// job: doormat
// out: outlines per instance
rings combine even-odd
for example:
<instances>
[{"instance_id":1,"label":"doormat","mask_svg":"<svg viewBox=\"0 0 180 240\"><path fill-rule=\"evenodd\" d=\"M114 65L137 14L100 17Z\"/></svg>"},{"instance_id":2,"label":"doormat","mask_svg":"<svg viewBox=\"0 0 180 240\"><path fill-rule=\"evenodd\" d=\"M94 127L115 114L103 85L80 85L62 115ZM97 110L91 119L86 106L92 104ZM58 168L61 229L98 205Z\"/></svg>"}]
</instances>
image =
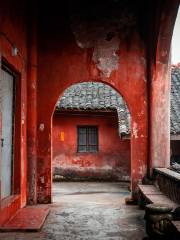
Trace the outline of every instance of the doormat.
<instances>
[{"instance_id":1,"label":"doormat","mask_svg":"<svg viewBox=\"0 0 180 240\"><path fill-rule=\"evenodd\" d=\"M41 230L42 227L45 221L45 220L49 213L49 209L47 206L45 207L41 205L39 205L34 206L28 206L23 208L19 210L18 211L14 217L12 218L2 226L0 226L0 231L6 232L11 231L37 231Z\"/></svg>"}]
</instances>

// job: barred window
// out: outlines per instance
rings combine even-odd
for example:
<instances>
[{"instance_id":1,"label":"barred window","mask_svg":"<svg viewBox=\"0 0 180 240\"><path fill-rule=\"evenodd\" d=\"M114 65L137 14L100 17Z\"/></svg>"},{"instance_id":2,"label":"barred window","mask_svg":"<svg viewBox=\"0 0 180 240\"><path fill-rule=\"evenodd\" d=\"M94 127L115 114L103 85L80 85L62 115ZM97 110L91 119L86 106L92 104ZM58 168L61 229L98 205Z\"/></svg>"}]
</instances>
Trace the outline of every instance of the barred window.
<instances>
[{"instance_id":1,"label":"barred window","mask_svg":"<svg viewBox=\"0 0 180 240\"><path fill-rule=\"evenodd\" d=\"M80 152L97 152L98 150L98 128L95 126L79 126L77 129L78 138L77 151Z\"/></svg>"}]
</instances>

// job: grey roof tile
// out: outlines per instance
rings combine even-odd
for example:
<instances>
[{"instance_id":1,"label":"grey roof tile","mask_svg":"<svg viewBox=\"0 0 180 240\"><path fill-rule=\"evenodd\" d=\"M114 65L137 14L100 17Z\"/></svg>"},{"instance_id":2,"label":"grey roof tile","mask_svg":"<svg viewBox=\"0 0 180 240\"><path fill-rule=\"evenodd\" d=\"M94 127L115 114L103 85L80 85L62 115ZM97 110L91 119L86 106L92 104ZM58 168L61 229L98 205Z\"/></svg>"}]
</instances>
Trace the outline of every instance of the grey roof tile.
<instances>
[{"instance_id":1,"label":"grey roof tile","mask_svg":"<svg viewBox=\"0 0 180 240\"><path fill-rule=\"evenodd\" d=\"M171 122L170 120L171 126L171 134L180 134L180 69L177 67L173 68L172 67L171 80Z\"/></svg>"},{"instance_id":2,"label":"grey roof tile","mask_svg":"<svg viewBox=\"0 0 180 240\"><path fill-rule=\"evenodd\" d=\"M95 109L93 110L102 109L117 110L118 114L119 124L119 133L122 134L129 134L130 132L130 118L127 116L130 115L127 107L126 104L121 96L111 87L102 83L87 82L83 82L85 83L76 84L67 89L57 104L57 109L61 109L61 108L65 109L86 110L90 110Z\"/></svg>"},{"instance_id":3,"label":"grey roof tile","mask_svg":"<svg viewBox=\"0 0 180 240\"><path fill-rule=\"evenodd\" d=\"M62 109L60 108L67 109L85 110L100 109L112 109L112 110L116 109L118 114L119 128L119 133L130 134L130 114L127 106L122 97L111 87L102 83L88 82L83 82L85 83L76 84L67 89L57 104L57 109ZM171 117L170 121L171 125L171 134L180 134L180 68L173 68L171 75Z\"/></svg>"}]
</instances>

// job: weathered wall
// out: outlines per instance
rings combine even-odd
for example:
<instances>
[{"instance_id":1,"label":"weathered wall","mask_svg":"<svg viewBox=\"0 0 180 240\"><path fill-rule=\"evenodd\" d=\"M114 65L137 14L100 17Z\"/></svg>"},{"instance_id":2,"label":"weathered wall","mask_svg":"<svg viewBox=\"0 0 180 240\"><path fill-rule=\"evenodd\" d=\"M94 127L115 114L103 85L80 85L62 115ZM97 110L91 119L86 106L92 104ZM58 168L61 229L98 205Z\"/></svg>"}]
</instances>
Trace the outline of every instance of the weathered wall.
<instances>
[{"instance_id":1,"label":"weathered wall","mask_svg":"<svg viewBox=\"0 0 180 240\"><path fill-rule=\"evenodd\" d=\"M36 78L36 73L38 74L37 91L32 89L36 88L36 80L27 87L35 98L37 92L37 125L36 121L36 115L28 117L32 122L33 131L29 131L30 137L29 141L32 145L32 149L28 148L30 154L29 161L33 160L33 174L36 174L36 144L37 144L38 200L40 203L51 202L51 187L52 131L52 114L57 100L63 93L65 89L75 83L87 81L99 81L107 83L117 90L126 100L132 117L131 160L131 168L132 188L134 194L138 182L141 182L146 173L147 163L150 168L169 165L169 109L169 98L170 82L168 66L171 38L177 11L179 4L179 0L135 1L128 0L118 1L74 1L68 0L59 6L56 2L46 1L38 1L38 57L31 59L31 64L37 64L39 73L32 71L30 79ZM7 0L0 3L0 48L1 60L7 62L13 70L19 73L20 85L18 89L17 109L16 134L16 156L19 160L15 171L18 177L14 181L14 188L16 193L20 193L17 199L13 199L14 205L7 201L5 205L1 204L1 221L6 219L21 206L25 205L26 201L26 115L27 105L26 96L27 38L27 28L26 24L27 16L26 6L27 2L22 0L15 1ZM29 113L31 114L36 105L36 99L33 98ZM17 47L18 51L17 56L12 56L12 45ZM35 203L36 191L34 187L31 200ZM36 176L31 180L32 186L36 184ZM37 143L36 142L36 129L37 131ZM149 158L147 162L147 154Z\"/></svg>"},{"instance_id":2,"label":"weathered wall","mask_svg":"<svg viewBox=\"0 0 180 240\"><path fill-rule=\"evenodd\" d=\"M116 113L80 113L82 114L74 113L65 113L56 113L53 118L53 159L52 164L54 177L57 175L55 179L58 179L57 176L62 176L66 179L84 179L89 180L93 179L108 180L130 180L130 140L121 140L118 131L118 121ZM96 153L77 153L77 125L92 126L97 126L99 135L99 151ZM59 138L62 131L64 134L64 139Z\"/></svg>"},{"instance_id":3,"label":"weathered wall","mask_svg":"<svg viewBox=\"0 0 180 240\"><path fill-rule=\"evenodd\" d=\"M38 202L51 202L51 160L52 152L51 141L52 129L51 120L55 104L65 89L75 83L87 81L98 81L107 83L117 90L124 98L129 108L132 118L132 136L131 161L132 187L134 192L137 184L146 174L147 146L147 105L146 64L146 50L144 41L139 31L139 21L136 6L133 2L127 4L122 2L114 3L107 1L111 5L99 4L95 7L96 2L89 3L90 6L79 5L73 6L73 1L70 9L66 6L56 10L54 6L44 6L44 10L40 16L38 42L39 40L38 55L38 96L37 100L38 110L38 157L37 161L38 165ZM80 9L79 18L75 17L76 20L81 22L72 26L71 16L77 15L70 12ZM87 33L91 40L88 45L86 37ZM93 9L97 9L98 12L93 13ZM79 28L83 28L80 36ZM104 22L106 27L102 27ZM115 62L115 65L111 65Z\"/></svg>"},{"instance_id":4,"label":"weathered wall","mask_svg":"<svg viewBox=\"0 0 180 240\"><path fill-rule=\"evenodd\" d=\"M170 80L171 76L170 71L170 67L171 55L170 57L171 39L172 37L174 24L176 17L179 4L179 0L170 1L170 0L155 2L152 9L150 17L152 19L149 30L148 39L149 37L148 46L148 56L149 54L148 63L148 96L149 108L148 106L149 114L149 134L150 138L148 148L149 162L150 175L154 167L170 167Z\"/></svg>"},{"instance_id":5,"label":"weathered wall","mask_svg":"<svg viewBox=\"0 0 180 240\"><path fill-rule=\"evenodd\" d=\"M14 154L14 158L15 166L14 164L13 192L17 197L13 196L5 200L0 202L1 207L0 212L0 224L5 221L15 213L18 209L26 204L26 156L26 117L27 103L26 98L27 94L26 87L27 48L27 39L26 16L26 5L20 0L15 2L9 1L1 1L0 6L0 55L1 61L9 66L11 70L17 73L16 86L16 101L15 124L15 133L14 140L15 138L14 147L15 147ZM12 51L13 46L17 47L19 53L15 56L13 56ZM1 135L1 128L0 133Z\"/></svg>"},{"instance_id":6,"label":"weathered wall","mask_svg":"<svg viewBox=\"0 0 180 240\"><path fill-rule=\"evenodd\" d=\"M158 166L169 166L169 156L170 152L169 135L169 106L170 78L168 66L170 45L174 22L176 15L179 0L153 1L146 2L142 1L102 1L89 1L88 4L83 1L73 1L69 0L60 7L54 5L43 3L43 12L39 6L39 20L38 39L39 43L38 52L38 131L38 147L37 151L38 159L38 201L43 203L51 201L51 163L52 151L51 144L52 124L50 124L55 104L57 100L63 93L65 89L75 83L87 81L98 81L106 83L110 85L118 91L124 98L128 105L132 119L131 174L133 195L135 194L137 184L141 182L146 175L147 165L149 169Z\"/></svg>"}]
</instances>

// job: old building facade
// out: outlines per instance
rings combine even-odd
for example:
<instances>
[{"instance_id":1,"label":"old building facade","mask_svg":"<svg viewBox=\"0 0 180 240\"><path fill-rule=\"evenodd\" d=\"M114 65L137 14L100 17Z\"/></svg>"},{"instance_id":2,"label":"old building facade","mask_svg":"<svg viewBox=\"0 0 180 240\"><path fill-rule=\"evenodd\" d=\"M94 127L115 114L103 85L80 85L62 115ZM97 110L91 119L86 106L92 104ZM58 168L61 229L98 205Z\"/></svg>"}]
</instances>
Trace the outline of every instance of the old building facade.
<instances>
[{"instance_id":1,"label":"old building facade","mask_svg":"<svg viewBox=\"0 0 180 240\"><path fill-rule=\"evenodd\" d=\"M124 99L128 106L131 117L131 182L132 196L136 197L137 184L143 181L144 177L150 176L154 167L168 167L170 163L170 100L169 53L173 28L180 0L152 1L112 1L108 0L104 3L100 1L89 1L85 5L84 1L66 1L59 6L59 2L41 1L26 1L22 0L14 1L8 0L0 2L0 31L1 89L0 95L1 101L1 151L9 143L13 146L7 157L2 154L1 159L1 169L8 160L9 173L5 176L1 170L1 185L4 186L5 177L8 177L8 192L1 190L0 197L1 201L0 218L0 224L4 223L19 209L29 204L44 203L51 203L52 177L52 118L57 101L66 89L76 83L93 81L106 83L118 92Z\"/></svg>"},{"instance_id":2,"label":"old building facade","mask_svg":"<svg viewBox=\"0 0 180 240\"><path fill-rule=\"evenodd\" d=\"M56 180L62 177L69 180L75 179L92 180L121 180L125 181L130 180L131 159L130 158L130 139L127 139L130 134L130 114L126 105L122 97L111 87L102 83L87 82L89 83L75 84L66 90L58 102L56 110L53 119L53 162L53 178Z\"/></svg>"},{"instance_id":3,"label":"old building facade","mask_svg":"<svg viewBox=\"0 0 180 240\"><path fill-rule=\"evenodd\" d=\"M130 123L130 114L127 106L122 97L114 90L110 86L100 83L89 82L87 83L75 84L66 90L63 95L58 101L55 113L53 117L53 178L55 181L68 180L103 180L130 181L130 161L131 146L130 135L131 130ZM179 98L180 86L180 67L172 67L171 78L171 88L170 127L171 167L180 169L180 156L180 118L179 114L180 104ZM94 126L97 130L96 133L88 133ZM82 144L82 149L79 149L79 144ZM83 131L82 135L80 131Z\"/></svg>"}]
</instances>

